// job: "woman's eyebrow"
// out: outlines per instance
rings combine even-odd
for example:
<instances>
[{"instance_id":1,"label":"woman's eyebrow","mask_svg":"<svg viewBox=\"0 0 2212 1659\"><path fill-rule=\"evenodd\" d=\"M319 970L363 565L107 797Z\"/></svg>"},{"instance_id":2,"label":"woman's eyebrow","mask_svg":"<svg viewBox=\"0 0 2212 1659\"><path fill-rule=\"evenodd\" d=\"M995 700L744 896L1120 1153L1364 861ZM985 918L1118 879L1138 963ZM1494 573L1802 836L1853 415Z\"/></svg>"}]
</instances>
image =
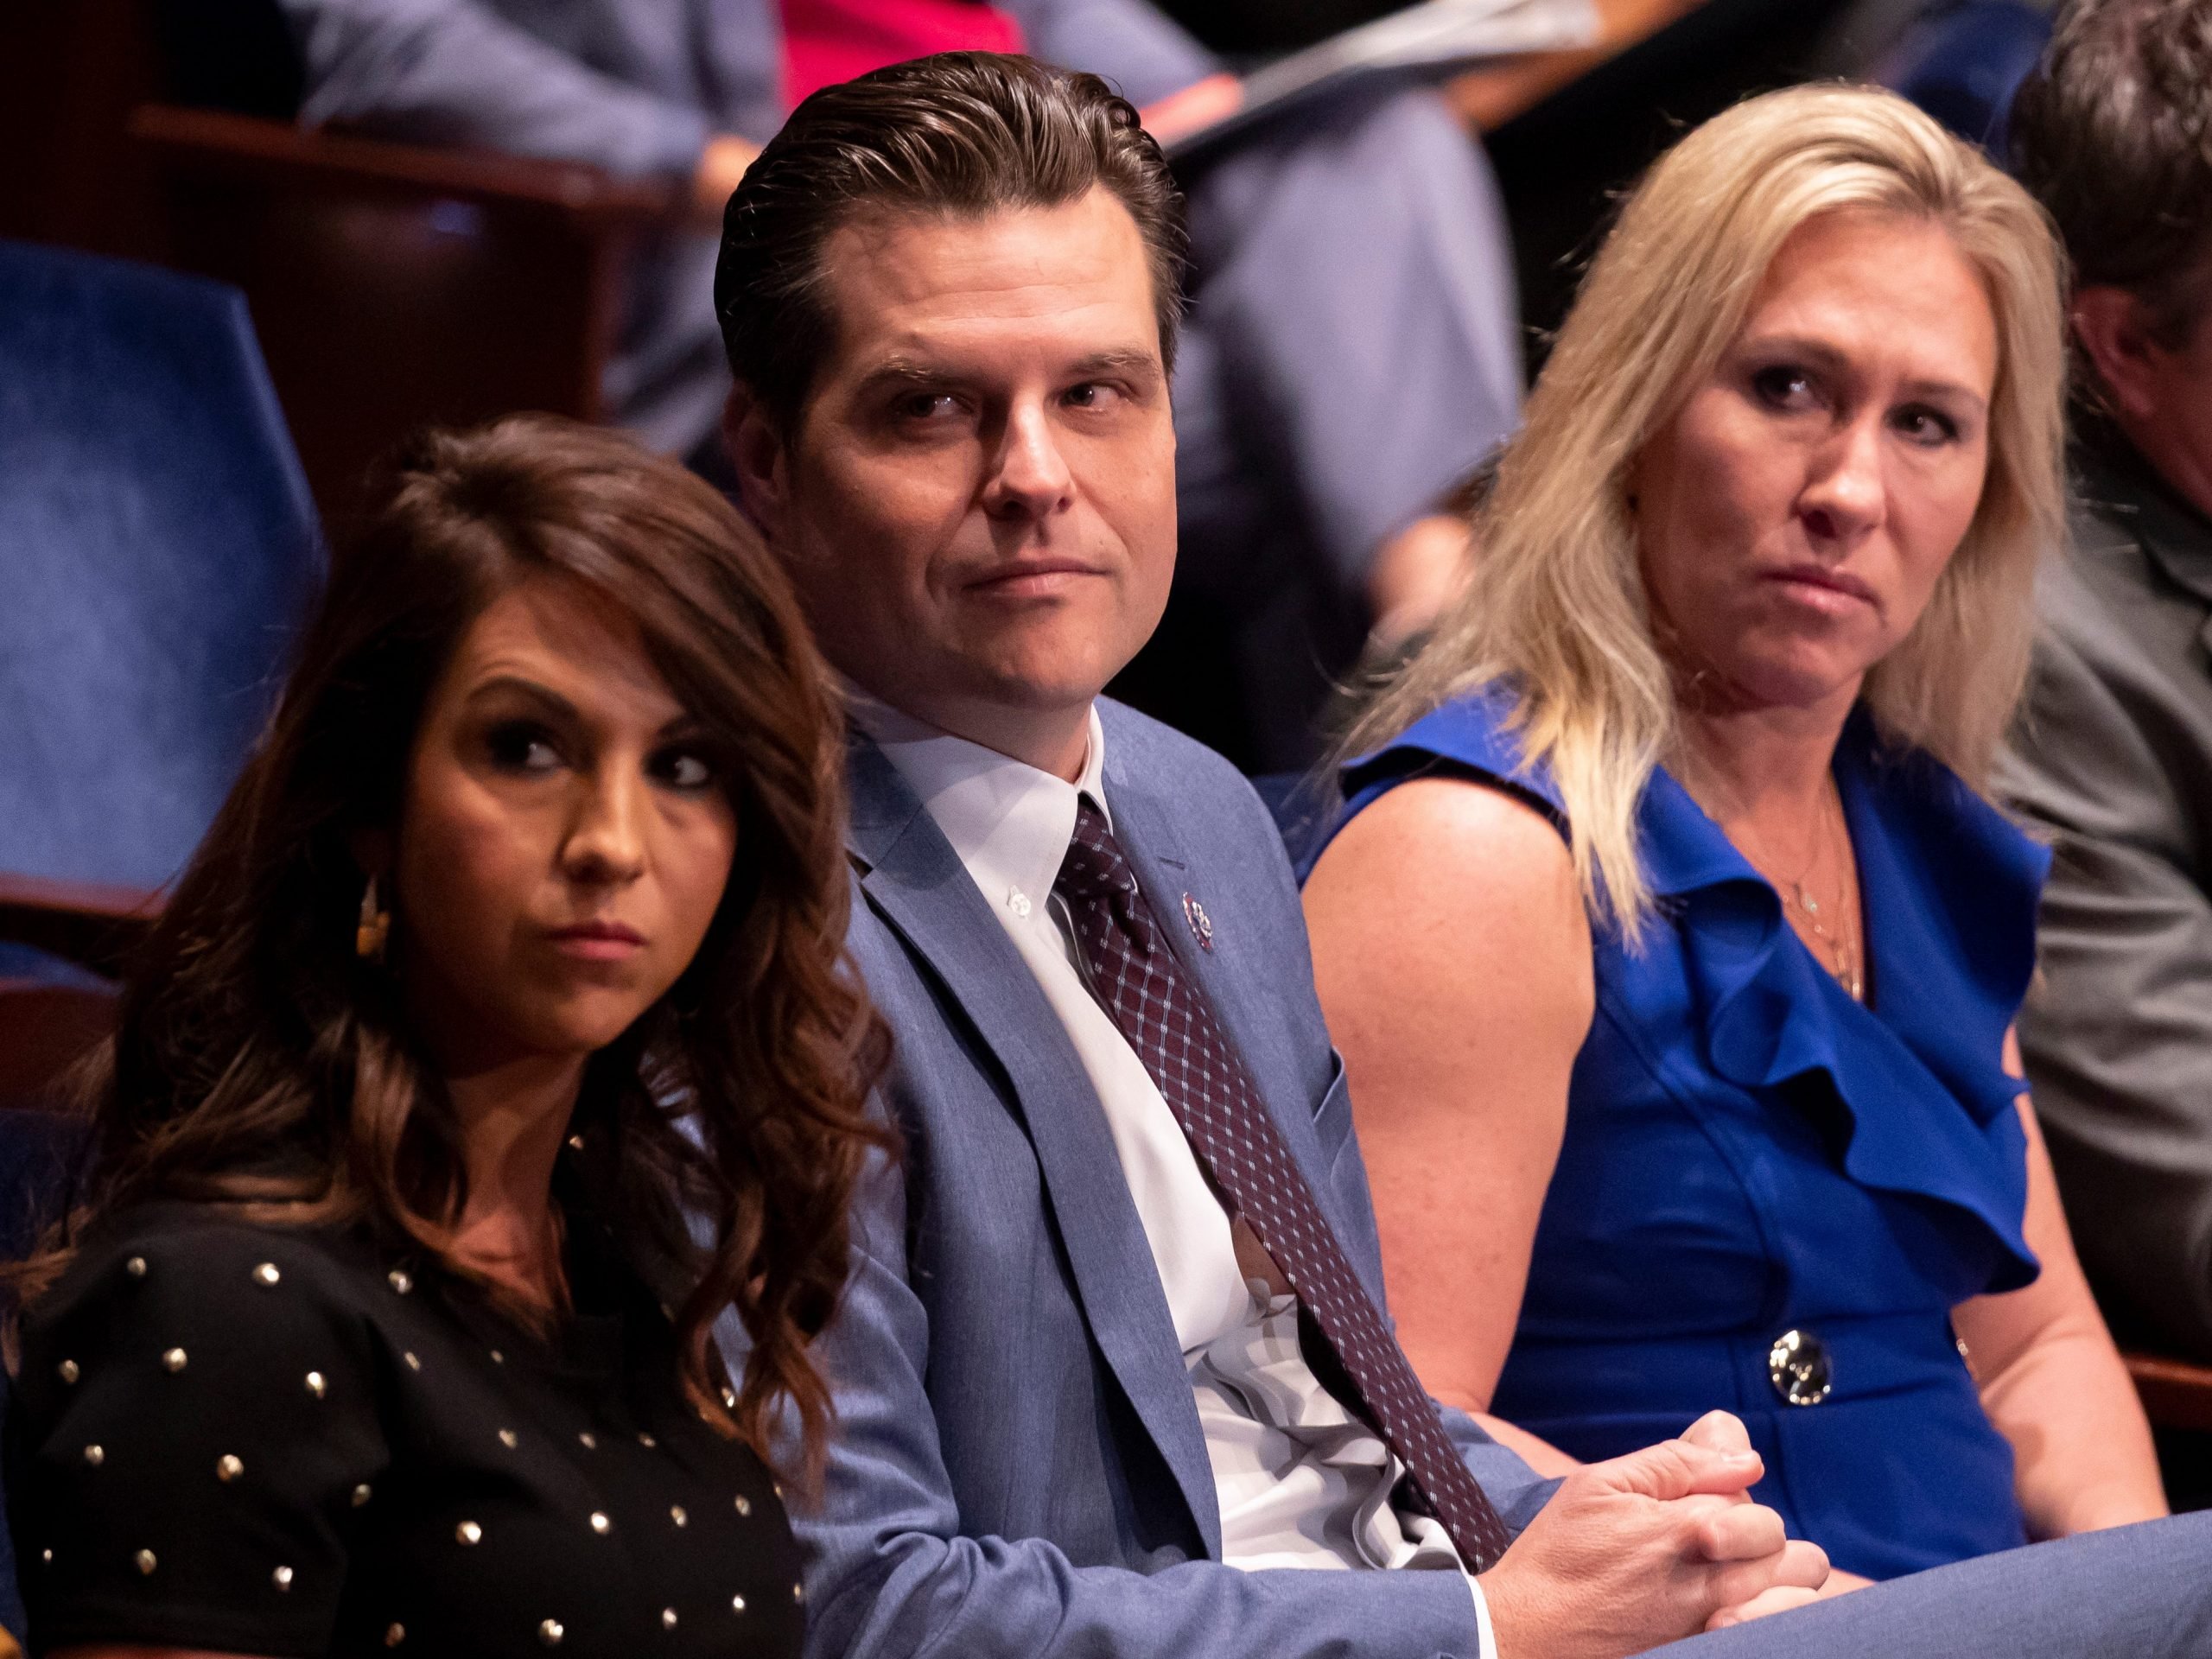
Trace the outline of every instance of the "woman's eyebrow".
<instances>
[{"instance_id":1,"label":"woman's eyebrow","mask_svg":"<svg viewBox=\"0 0 2212 1659\"><path fill-rule=\"evenodd\" d=\"M580 719L579 712L573 702L549 687L515 672L509 671L493 675L472 687L466 700L474 703L496 694L519 695L545 705L552 712L571 720Z\"/></svg>"}]
</instances>

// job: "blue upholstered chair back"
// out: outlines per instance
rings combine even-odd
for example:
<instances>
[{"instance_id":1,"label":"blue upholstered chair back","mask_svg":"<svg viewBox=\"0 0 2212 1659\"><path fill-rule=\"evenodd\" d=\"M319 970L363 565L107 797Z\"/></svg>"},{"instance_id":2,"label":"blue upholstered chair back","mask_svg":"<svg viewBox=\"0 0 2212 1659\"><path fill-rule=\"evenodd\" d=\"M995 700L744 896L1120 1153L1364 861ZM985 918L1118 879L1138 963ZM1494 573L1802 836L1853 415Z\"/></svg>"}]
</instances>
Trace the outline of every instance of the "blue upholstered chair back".
<instances>
[{"instance_id":1,"label":"blue upholstered chair back","mask_svg":"<svg viewBox=\"0 0 2212 1659\"><path fill-rule=\"evenodd\" d=\"M1874 79L1914 102L1955 133L1983 146L2001 166L2007 160L2009 113L2014 94L2034 67L2050 35L2050 20L2046 11L2016 0L1967 0L1932 7L1904 33L1876 67Z\"/></svg>"},{"instance_id":2,"label":"blue upholstered chair back","mask_svg":"<svg viewBox=\"0 0 2212 1659\"><path fill-rule=\"evenodd\" d=\"M54 879L158 887L181 871L221 802L270 707L295 627L320 576L322 558L315 510L238 292L208 281L70 252L0 241L0 870Z\"/></svg>"}]
</instances>

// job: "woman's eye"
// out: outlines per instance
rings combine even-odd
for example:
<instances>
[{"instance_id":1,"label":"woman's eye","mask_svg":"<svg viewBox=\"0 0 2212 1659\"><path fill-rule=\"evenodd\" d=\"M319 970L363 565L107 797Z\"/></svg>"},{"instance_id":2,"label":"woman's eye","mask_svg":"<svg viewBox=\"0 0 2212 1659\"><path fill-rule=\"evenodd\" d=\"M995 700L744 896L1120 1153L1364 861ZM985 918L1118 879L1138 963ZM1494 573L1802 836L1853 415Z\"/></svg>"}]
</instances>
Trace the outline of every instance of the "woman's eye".
<instances>
[{"instance_id":1,"label":"woman's eye","mask_svg":"<svg viewBox=\"0 0 2212 1659\"><path fill-rule=\"evenodd\" d=\"M671 751L655 758L652 767L653 776L670 787L689 792L704 790L716 781L714 768L705 758L693 751Z\"/></svg>"},{"instance_id":2,"label":"woman's eye","mask_svg":"<svg viewBox=\"0 0 2212 1659\"><path fill-rule=\"evenodd\" d=\"M1956 422L1937 410L1922 406L1914 406L1899 411L1893 420L1897 428L1913 442L1933 447L1953 442L1960 435Z\"/></svg>"},{"instance_id":3,"label":"woman's eye","mask_svg":"<svg viewBox=\"0 0 2212 1659\"><path fill-rule=\"evenodd\" d=\"M534 722L512 721L497 725L487 734L486 748L494 764L505 770L534 773L550 772L562 764L562 758L550 732Z\"/></svg>"},{"instance_id":4,"label":"woman's eye","mask_svg":"<svg viewBox=\"0 0 2212 1659\"><path fill-rule=\"evenodd\" d=\"M1776 365L1758 370L1751 378L1751 386L1762 402L1777 410L1792 410L1808 406L1813 401L1814 391L1811 377L1802 371L1788 365Z\"/></svg>"}]
</instances>

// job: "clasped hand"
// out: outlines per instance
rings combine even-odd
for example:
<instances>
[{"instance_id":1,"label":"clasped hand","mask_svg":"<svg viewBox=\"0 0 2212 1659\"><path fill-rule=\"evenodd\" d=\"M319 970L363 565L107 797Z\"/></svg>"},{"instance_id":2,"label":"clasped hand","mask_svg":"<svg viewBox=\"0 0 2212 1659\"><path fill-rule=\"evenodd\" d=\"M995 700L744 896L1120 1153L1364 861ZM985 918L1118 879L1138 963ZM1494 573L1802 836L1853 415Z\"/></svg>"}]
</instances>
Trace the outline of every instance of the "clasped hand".
<instances>
[{"instance_id":1,"label":"clasped hand","mask_svg":"<svg viewBox=\"0 0 2212 1659\"><path fill-rule=\"evenodd\" d=\"M1815 1599L1830 1573L1826 1554L1815 1544L1788 1540L1781 1516L1748 1497L1764 1469L1739 1419L1715 1410L1675 1439L1573 1472L1499 1561L1480 1577L1502 1659L1621 1659L1691 1635L1803 1605Z\"/></svg>"}]
</instances>

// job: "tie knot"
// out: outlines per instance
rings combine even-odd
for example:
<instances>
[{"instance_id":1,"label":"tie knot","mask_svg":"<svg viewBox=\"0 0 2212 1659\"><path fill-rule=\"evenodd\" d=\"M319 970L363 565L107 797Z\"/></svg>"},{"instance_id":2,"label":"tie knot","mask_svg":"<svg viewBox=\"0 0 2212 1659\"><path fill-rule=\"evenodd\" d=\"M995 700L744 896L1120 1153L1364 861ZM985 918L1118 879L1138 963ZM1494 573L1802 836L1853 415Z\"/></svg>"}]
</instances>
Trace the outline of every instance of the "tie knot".
<instances>
[{"instance_id":1,"label":"tie knot","mask_svg":"<svg viewBox=\"0 0 2212 1659\"><path fill-rule=\"evenodd\" d=\"M1124 908L1138 890L1135 878L1102 813L1087 798L1078 798L1078 810L1073 835L1054 885L1071 906L1105 902Z\"/></svg>"}]
</instances>

